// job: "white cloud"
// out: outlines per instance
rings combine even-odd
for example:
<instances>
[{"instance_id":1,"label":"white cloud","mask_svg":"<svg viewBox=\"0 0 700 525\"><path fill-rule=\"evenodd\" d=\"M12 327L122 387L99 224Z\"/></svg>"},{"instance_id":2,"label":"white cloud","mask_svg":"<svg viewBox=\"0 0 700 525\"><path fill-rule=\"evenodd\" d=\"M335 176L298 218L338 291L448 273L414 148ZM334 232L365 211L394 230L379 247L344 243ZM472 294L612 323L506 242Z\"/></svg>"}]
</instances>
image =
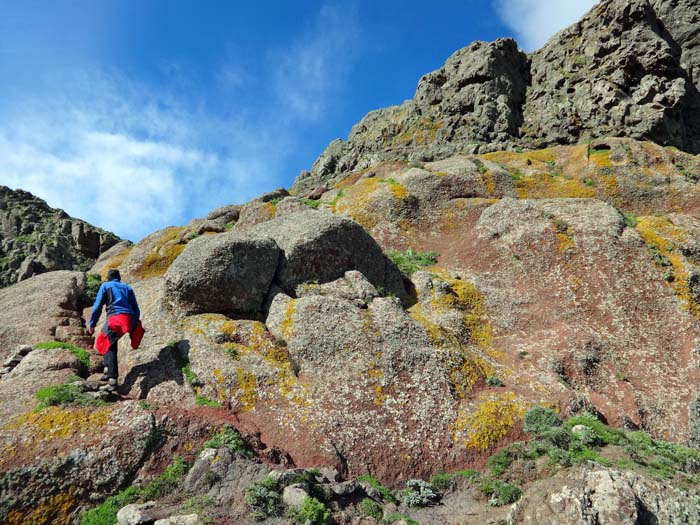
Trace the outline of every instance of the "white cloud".
<instances>
[{"instance_id":1,"label":"white cloud","mask_svg":"<svg viewBox=\"0 0 700 525\"><path fill-rule=\"evenodd\" d=\"M339 4L328 3L324 5L314 23L297 42L273 55L270 67L276 72L275 86L278 94L290 113L297 118L314 121L322 118L332 95L332 91L346 73L357 52L360 39L357 15L353 9Z\"/></svg>"},{"instance_id":2,"label":"white cloud","mask_svg":"<svg viewBox=\"0 0 700 525\"><path fill-rule=\"evenodd\" d=\"M596 4L598 0L497 0L497 7L499 15L503 20L515 33L521 47L527 51L533 51L544 45L549 38L559 31L574 23L584 15L592 6Z\"/></svg>"},{"instance_id":3,"label":"white cloud","mask_svg":"<svg viewBox=\"0 0 700 525\"><path fill-rule=\"evenodd\" d=\"M0 126L0 183L29 191L70 214L134 240L169 224L180 224L217 206L234 202L243 202L274 186L279 160L284 153L261 156L261 141L268 138L265 131L233 121L222 122L212 117L187 111L177 99L130 83L119 77L98 74L64 86L69 94L57 94L51 100L23 100L16 114L6 116Z\"/></svg>"}]
</instances>

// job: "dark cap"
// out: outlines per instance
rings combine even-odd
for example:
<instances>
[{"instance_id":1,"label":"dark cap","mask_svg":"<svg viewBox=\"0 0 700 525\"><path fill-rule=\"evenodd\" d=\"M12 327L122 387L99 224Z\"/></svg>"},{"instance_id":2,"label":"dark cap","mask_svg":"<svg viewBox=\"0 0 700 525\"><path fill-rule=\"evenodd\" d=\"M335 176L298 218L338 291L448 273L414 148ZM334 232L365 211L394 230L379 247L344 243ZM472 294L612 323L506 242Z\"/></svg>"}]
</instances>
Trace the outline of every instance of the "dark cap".
<instances>
[{"instance_id":1,"label":"dark cap","mask_svg":"<svg viewBox=\"0 0 700 525\"><path fill-rule=\"evenodd\" d=\"M120 273L118 269L110 269L107 274L107 280L110 281L115 280L120 281L121 279Z\"/></svg>"}]
</instances>

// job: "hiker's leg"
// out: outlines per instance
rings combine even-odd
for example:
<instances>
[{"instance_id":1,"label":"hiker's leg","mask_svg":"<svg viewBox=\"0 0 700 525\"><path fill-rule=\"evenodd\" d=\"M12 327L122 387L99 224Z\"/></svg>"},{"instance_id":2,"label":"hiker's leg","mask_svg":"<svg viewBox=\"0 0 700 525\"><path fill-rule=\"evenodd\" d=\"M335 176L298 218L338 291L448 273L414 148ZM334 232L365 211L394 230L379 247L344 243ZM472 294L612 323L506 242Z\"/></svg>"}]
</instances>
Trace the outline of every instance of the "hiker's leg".
<instances>
[{"instance_id":1,"label":"hiker's leg","mask_svg":"<svg viewBox=\"0 0 700 525\"><path fill-rule=\"evenodd\" d=\"M109 378L118 378L118 359L117 354L118 344L118 340L115 340L110 346L108 352L105 354L104 359L105 366L107 367L107 371L106 376Z\"/></svg>"}]
</instances>

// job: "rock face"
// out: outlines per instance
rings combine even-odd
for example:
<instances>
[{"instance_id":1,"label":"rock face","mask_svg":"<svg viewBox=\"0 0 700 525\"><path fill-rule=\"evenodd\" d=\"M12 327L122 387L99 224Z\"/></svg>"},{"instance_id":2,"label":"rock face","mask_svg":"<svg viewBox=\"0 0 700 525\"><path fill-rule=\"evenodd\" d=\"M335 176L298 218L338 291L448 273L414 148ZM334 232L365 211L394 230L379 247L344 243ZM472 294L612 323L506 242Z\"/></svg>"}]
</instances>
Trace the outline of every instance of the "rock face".
<instances>
[{"instance_id":1,"label":"rock face","mask_svg":"<svg viewBox=\"0 0 700 525\"><path fill-rule=\"evenodd\" d=\"M13 286L0 290L0 357L4 359L18 345L24 343L35 343L59 339L89 346L83 329L82 308L87 302L84 295L85 276L82 272L57 271L45 273Z\"/></svg>"},{"instance_id":2,"label":"rock face","mask_svg":"<svg viewBox=\"0 0 700 525\"><path fill-rule=\"evenodd\" d=\"M385 160L433 161L459 153L485 152L516 147L536 148L560 144L573 144L595 137L616 136L652 140L663 145L671 145L692 153L700 153L700 94L700 37L698 31L698 6L695 0L658 0L608 0L602 2L580 21L552 38L545 47L526 57L512 40L501 39L491 43L477 42L453 54L440 69L424 76L419 82L414 98L400 105L371 112L353 127L346 141L339 139L331 143L315 162L310 172L302 172L295 182L294 189L298 194L308 194L317 187L330 186L342 179L343 174L367 168Z\"/></svg>"},{"instance_id":3,"label":"rock face","mask_svg":"<svg viewBox=\"0 0 700 525\"><path fill-rule=\"evenodd\" d=\"M119 238L110 233L68 216L64 211L51 208L42 200L29 193L20 190L14 191L4 186L0 186L0 287L9 285L47 271L88 269L102 253L118 242Z\"/></svg>"},{"instance_id":4,"label":"rock face","mask_svg":"<svg viewBox=\"0 0 700 525\"><path fill-rule=\"evenodd\" d=\"M690 72L683 68L680 45L669 32L648 0L602 2L578 23L558 34L532 57L531 71L532 79L528 90L522 134L526 143L539 147L552 144L572 144L585 137L622 136L651 140L692 152L700 152L700 96L692 81ZM696 2L692 11L697 19Z\"/></svg>"},{"instance_id":5,"label":"rock face","mask_svg":"<svg viewBox=\"0 0 700 525\"><path fill-rule=\"evenodd\" d=\"M697 495L690 494L663 480L656 480L633 473L605 469L594 463L588 463L550 479L535 482L521 500L514 505L507 518L508 525L542 525L546 524L571 525L594 523L601 525L634 525L642 523L687 524L700 522L700 508Z\"/></svg>"},{"instance_id":6,"label":"rock face","mask_svg":"<svg viewBox=\"0 0 700 525\"><path fill-rule=\"evenodd\" d=\"M192 241L170 267L165 275L165 279L170 301L185 314L208 312L215 313L254 313L260 311L276 271L279 257L279 249L272 239L243 239L227 234L211 236L207 235Z\"/></svg>"}]
</instances>

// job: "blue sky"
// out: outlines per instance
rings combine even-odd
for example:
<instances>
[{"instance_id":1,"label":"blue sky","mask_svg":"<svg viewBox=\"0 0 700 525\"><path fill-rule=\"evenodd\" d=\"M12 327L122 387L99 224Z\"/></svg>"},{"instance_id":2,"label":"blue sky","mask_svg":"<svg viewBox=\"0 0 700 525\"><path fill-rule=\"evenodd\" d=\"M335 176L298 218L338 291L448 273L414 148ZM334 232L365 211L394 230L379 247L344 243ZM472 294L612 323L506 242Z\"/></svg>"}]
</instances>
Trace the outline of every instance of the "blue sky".
<instances>
[{"instance_id":1,"label":"blue sky","mask_svg":"<svg viewBox=\"0 0 700 525\"><path fill-rule=\"evenodd\" d=\"M411 99L420 76L441 66L450 54L473 41L514 35L525 51L535 50L555 32L577 19L595 3L591 0L437 0L431 3L393 0L296 1L148 0L0 0L0 184L31 191L54 206L134 241L166 225L183 224L223 204L241 203L279 186L289 187L301 169L307 169L332 139L346 137L352 125L369 111Z\"/></svg>"}]
</instances>

